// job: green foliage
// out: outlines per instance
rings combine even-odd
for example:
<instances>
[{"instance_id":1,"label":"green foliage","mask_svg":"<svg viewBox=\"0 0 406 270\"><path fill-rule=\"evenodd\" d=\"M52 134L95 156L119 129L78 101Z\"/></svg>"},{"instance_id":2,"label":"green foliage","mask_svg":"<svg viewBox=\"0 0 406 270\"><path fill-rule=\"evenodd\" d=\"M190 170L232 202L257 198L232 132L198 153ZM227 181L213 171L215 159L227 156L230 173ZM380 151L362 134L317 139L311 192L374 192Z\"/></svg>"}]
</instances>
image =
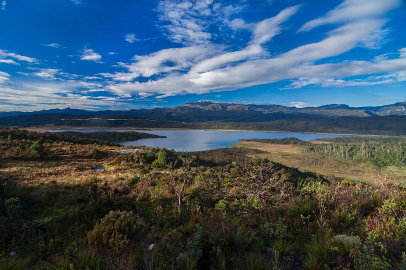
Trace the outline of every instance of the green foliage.
<instances>
[{"instance_id":1,"label":"green foliage","mask_svg":"<svg viewBox=\"0 0 406 270\"><path fill-rule=\"evenodd\" d=\"M247 270L270 270L272 269L271 264L265 257L264 255L256 253L257 252L249 252L251 253L244 254L241 259L240 257L237 261L238 269Z\"/></svg>"},{"instance_id":2,"label":"green foliage","mask_svg":"<svg viewBox=\"0 0 406 270\"><path fill-rule=\"evenodd\" d=\"M116 254L120 254L129 248L133 241L139 238L143 235L145 228L145 224L143 220L132 212L122 211L112 211L97 223L92 231L87 236L90 245L98 249L102 249L107 248L112 250Z\"/></svg>"},{"instance_id":3,"label":"green foliage","mask_svg":"<svg viewBox=\"0 0 406 270\"><path fill-rule=\"evenodd\" d=\"M304 146L308 146L312 145L312 143L307 141L300 140L296 138L292 137L288 137L290 138L274 139L245 139L240 141L257 142L274 144L295 145Z\"/></svg>"},{"instance_id":4,"label":"green foliage","mask_svg":"<svg viewBox=\"0 0 406 270\"><path fill-rule=\"evenodd\" d=\"M325 267L334 263L333 254L332 255L333 247L330 240L329 236L323 235L319 235L310 243L306 247L307 251L307 255L305 264L307 269L325 269Z\"/></svg>"},{"instance_id":5,"label":"green foliage","mask_svg":"<svg viewBox=\"0 0 406 270\"><path fill-rule=\"evenodd\" d=\"M355 269L364 270L382 270L390 268L390 264L384 253L383 255L379 256L375 251L375 247L379 247L381 251L385 251L385 247L380 243L375 241L373 234L369 234L368 239L362 240L356 239L359 241L352 250L351 255L354 261L354 265Z\"/></svg>"},{"instance_id":6,"label":"green foliage","mask_svg":"<svg viewBox=\"0 0 406 270\"><path fill-rule=\"evenodd\" d=\"M5 201L5 204L7 208L7 223L8 231L12 240L12 245L16 247L17 247L18 243L17 242L20 237L21 237L20 233L21 233L23 221L22 218L22 213L23 213L20 199L18 198L10 198Z\"/></svg>"},{"instance_id":7,"label":"green foliage","mask_svg":"<svg viewBox=\"0 0 406 270\"><path fill-rule=\"evenodd\" d=\"M374 164L378 166L406 166L406 139L394 137L378 137L374 138L356 137L344 137L342 138L329 139L329 141L335 142L331 144L321 144L309 146L306 150L307 152L316 153L333 156L346 160L353 160L359 162L365 162Z\"/></svg>"},{"instance_id":8,"label":"green foliage","mask_svg":"<svg viewBox=\"0 0 406 270\"><path fill-rule=\"evenodd\" d=\"M177 163L177 158L174 152L173 151L169 151L165 149L161 149L158 153L157 155L157 159L153 162L153 165L160 168L163 168L169 165L175 165L176 161Z\"/></svg>"},{"instance_id":9,"label":"green foliage","mask_svg":"<svg viewBox=\"0 0 406 270\"><path fill-rule=\"evenodd\" d=\"M36 141L32 144L31 149L34 153L34 154L39 156L41 157L45 155L45 151L44 151L45 149L43 144L43 140L41 139Z\"/></svg>"},{"instance_id":10,"label":"green foliage","mask_svg":"<svg viewBox=\"0 0 406 270\"><path fill-rule=\"evenodd\" d=\"M34 264L32 258L28 257L22 258L18 256L10 257L12 256L7 256L6 258L2 259L0 259L0 269L5 270L23 270L30 269Z\"/></svg>"},{"instance_id":11,"label":"green foliage","mask_svg":"<svg viewBox=\"0 0 406 270\"><path fill-rule=\"evenodd\" d=\"M279 239L275 241L273 245L274 249L278 251L280 255L284 256L285 255L286 255L291 251L292 247L292 243L290 241L281 239Z\"/></svg>"},{"instance_id":12,"label":"green foliage","mask_svg":"<svg viewBox=\"0 0 406 270\"><path fill-rule=\"evenodd\" d=\"M155 161L156 155L156 151L155 153L154 149L149 149L145 152L144 156L145 158L145 162L148 163L153 163L151 162Z\"/></svg>"}]
</instances>

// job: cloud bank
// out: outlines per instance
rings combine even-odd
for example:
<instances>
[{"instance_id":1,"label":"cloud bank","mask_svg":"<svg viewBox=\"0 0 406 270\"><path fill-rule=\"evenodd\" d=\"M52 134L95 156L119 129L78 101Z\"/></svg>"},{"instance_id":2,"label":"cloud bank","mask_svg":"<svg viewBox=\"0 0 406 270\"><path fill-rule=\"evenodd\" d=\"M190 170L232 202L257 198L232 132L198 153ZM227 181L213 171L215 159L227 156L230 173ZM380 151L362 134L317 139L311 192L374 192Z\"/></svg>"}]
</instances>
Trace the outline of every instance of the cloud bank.
<instances>
[{"instance_id":1,"label":"cloud bank","mask_svg":"<svg viewBox=\"0 0 406 270\"><path fill-rule=\"evenodd\" d=\"M165 26L169 39L185 46L180 48L166 49L147 56L135 56L133 63L121 65L128 71L110 74L113 81L105 88L118 95L129 96L134 95L164 97L189 93L203 94L213 91L223 91L286 80L293 80L289 88L300 88L311 84L326 85L345 85L342 78L368 74L394 72L406 69L405 49L401 49L395 59L388 59L365 61L346 61L332 64L318 63L326 59L343 54L357 47L378 48L388 31L384 28L387 21L386 13L400 6L401 0L346 0L323 16L309 21L298 29L298 35L304 35L309 31L323 25L332 24L335 28L326 33L326 37L320 41L303 45L281 54L272 57L265 45L284 30L284 24L299 12L300 6L294 6L284 9L275 16L256 23L247 23L241 19L228 20L227 15L239 13L239 7L229 7L229 13L219 11L220 7L212 1L162 1L159 6L160 19L171 23ZM211 18L215 14L226 25L236 30L252 31L251 39L244 49L236 51L228 51L223 45L213 43L211 34L207 30L209 26L207 21L201 18ZM348 81L347 85L362 85L362 82L355 83ZM140 76L149 80L139 81Z\"/></svg>"},{"instance_id":2,"label":"cloud bank","mask_svg":"<svg viewBox=\"0 0 406 270\"><path fill-rule=\"evenodd\" d=\"M247 1L179 0L160 0L156 6L157 28L172 47L152 51L138 50L139 40L133 30L120 33L118 39L122 46L133 51L130 58L106 64L112 56L123 57L119 48L109 48L104 52L98 46L99 53L82 45L73 53L77 59L98 63L97 67L107 71L94 74L78 75L65 73L62 67L54 67L52 62L47 62L31 57L0 49L0 69L6 66L24 69L16 73L25 78L18 83L13 80L14 73L0 71L0 99L10 104L37 104L32 109L55 107L55 104L67 104L74 108L94 108L131 102L135 99L158 98L188 94L203 94L212 92L229 91L257 85L263 85L283 81L286 86L281 89L296 89L313 86L326 87L363 86L406 82L406 47L393 52L375 56L375 52L384 46L391 38L388 14L402 5L402 0L344 0L333 9L320 16L298 25L295 21L296 16L305 11L305 5L294 5L278 11L256 20L241 14L250 8ZM349 59L345 54L353 50L371 51L371 59ZM278 38L286 39L287 34L291 35L285 47L281 48L276 46ZM292 107L311 106L304 102L291 102ZM61 48L56 42L42 46ZM8 105L2 110L12 109L14 105ZM132 45L123 46L123 39ZM81 4L80 0L71 0L76 4ZM102 62L102 54L107 56ZM7 2L3 1L3 10ZM112 65L117 71L113 73Z\"/></svg>"}]
</instances>

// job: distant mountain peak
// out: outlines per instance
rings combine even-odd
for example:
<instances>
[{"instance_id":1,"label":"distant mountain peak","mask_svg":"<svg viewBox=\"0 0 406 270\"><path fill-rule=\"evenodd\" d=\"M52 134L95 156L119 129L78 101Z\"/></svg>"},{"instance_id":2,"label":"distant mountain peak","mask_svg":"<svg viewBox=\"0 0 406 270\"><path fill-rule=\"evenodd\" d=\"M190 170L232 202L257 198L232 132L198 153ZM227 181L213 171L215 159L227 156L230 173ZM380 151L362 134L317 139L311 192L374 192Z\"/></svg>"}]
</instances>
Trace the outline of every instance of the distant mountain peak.
<instances>
[{"instance_id":1,"label":"distant mountain peak","mask_svg":"<svg viewBox=\"0 0 406 270\"><path fill-rule=\"evenodd\" d=\"M319 109L329 110L346 109L351 109L351 107L345 104L327 104L329 105L325 105L317 107Z\"/></svg>"}]
</instances>

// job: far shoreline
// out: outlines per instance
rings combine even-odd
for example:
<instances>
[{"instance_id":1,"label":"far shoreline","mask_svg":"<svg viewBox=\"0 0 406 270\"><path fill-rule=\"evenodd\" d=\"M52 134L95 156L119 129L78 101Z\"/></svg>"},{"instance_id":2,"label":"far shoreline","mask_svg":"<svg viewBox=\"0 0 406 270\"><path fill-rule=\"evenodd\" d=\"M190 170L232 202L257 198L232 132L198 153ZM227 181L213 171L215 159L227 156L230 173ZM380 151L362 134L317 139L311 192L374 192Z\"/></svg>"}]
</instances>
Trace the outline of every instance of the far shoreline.
<instances>
[{"instance_id":1,"label":"far shoreline","mask_svg":"<svg viewBox=\"0 0 406 270\"><path fill-rule=\"evenodd\" d=\"M125 127L119 127L115 128L111 127L67 127L57 126L51 127L47 126L45 127L36 127L18 128L21 129L25 129L31 131L38 131L43 132L63 130L70 130L74 131L78 130L115 130L136 131L134 130L149 132L156 130L196 130L213 131L236 132L252 132L275 133L293 133L312 134L329 135L352 136L369 136L373 137L378 136L389 136L387 135L365 134L354 134L332 133L305 132L289 131L272 131L256 130L234 129L208 129L180 128L147 128ZM402 135L391 135L391 137L399 137Z\"/></svg>"}]
</instances>

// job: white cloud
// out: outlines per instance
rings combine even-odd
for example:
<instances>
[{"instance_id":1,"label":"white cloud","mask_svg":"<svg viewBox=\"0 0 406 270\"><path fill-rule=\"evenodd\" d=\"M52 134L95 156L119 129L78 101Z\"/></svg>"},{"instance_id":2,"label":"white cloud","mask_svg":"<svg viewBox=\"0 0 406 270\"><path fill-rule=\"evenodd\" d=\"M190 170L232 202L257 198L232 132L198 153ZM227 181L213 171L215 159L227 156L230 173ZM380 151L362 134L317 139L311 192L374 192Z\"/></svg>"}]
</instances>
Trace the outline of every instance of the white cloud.
<instances>
[{"instance_id":1,"label":"white cloud","mask_svg":"<svg viewBox=\"0 0 406 270\"><path fill-rule=\"evenodd\" d=\"M99 88L103 87L103 85L99 83L91 83L82 81L78 82L85 88L92 89L92 91L96 90L93 88Z\"/></svg>"},{"instance_id":2,"label":"white cloud","mask_svg":"<svg viewBox=\"0 0 406 270\"><path fill-rule=\"evenodd\" d=\"M380 0L346 0L339 5L333 10L329 12L324 16L317 19L312 20L303 25L300 31L308 31L316 27L327 24L342 23L353 21L366 20L372 18L381 17L391 10L400 6L402 2L401 0L388 0L384 1Z\"/></svg>"},{"instance_id":3,"label":"white cloud","mask_svg":"<svg viewBox=\"0 0 406 270\"><path fill-rule=\"evenodd\" d=\"M62 46L56 43L53 43L44 45L45 46L56 48L61 48Z\"/></svg>"},{"instance_id":4,"label":"white cloud","mask_svg":"<svg viewBox=\"0 0 406 270\"><path fill-rule=\"evenodd\" d=\"M72 74L64 72L59 69L47 68L27 68L35 71L30 73L29 72L25 72L19 71L16 73L29 77L35 77L40 78L47 81L52 80L64 81L71 80L76 80L82 77L82 76L76 74Z\"/></svg>"},{"instance_id":5,"label":"white cloud","mask_svg":"<svg viewBox=\"0 0 406 270\"><path fill-rule=\"evenodd\" d=\"M406 47L404 48L403 48L399 50L400 56L401 57L406 57Z\"/></svg>"},{"instance_id":6,"label":"white cloud","mask_svg":"<svg viewBox=\"0 0 406 270\"><path fill-rule=\"evenodd\" d=\"M237 18L230 21L226 20L225 22L229 27L234 29L235 30L241 29L252 30L254 28L255 24L251 23L246 23L243 19Z\"/></svg>"},{"instance_id":7,"label":"white cloud","mask_svg":"<svg viewBox=\"0 0 406 270\"><path fill-rule=\"evenodd\" d=\"M115 75L110 73L100 73L96 75L99 75L105 78L114 78Z\"/></svg>"},{"instance_id":8,"label":"white cloud","mask_svg":"<svg viewBox=\"0 0 406 270\"><path fill-rule=\"evenodd\" d=\"M18 60L23 61L29 62L32 63L38 61L34 58L32 58L30 57L24 56L13 53L8 53L9 56Z\"/></svg>"},{"instance_id":9,"label":"white cloud","mask_svg":"<svg viewBox=\"0 0 406 270\"><path fill-rule=\"evenodd\" d=\"M53 69L47 68L49 69L40 69L40 71L38 72L33 73L34 76L42 78L48 80L54 80L56 79L55 75L56 75L61 71L58 69Z\"/></svg>"},{"instance_id":10,"label":"white cloud","mask_svg":"<svg viewBox=\"0 0 406 270\"><path fill-rule=\"evenodd\" d=\"M6 1L2 1L1 6L2 4L2 9L1 7L2 10L6 10L6 3L7 5Z\"/></svg>"},{"instance_id":11,"label":"white cloud","mask_svg":"<svg viewBox=\"0 0 406 270\"><path fill-rule=\"evenodd\" d=\"M131 34L126 34L125 37L125 41L130 42L128 43L133 43L137 40L134 33L129 33Z\"/></svg>"},{"instance_id":12,"label":"white cloud","mask_svg":"<svg viewBox=\"0 0 406 270\"><path fill-rule=\"evenodd\" d=\"M222 24L228 22L228 17L241 11L242 7L237 5L232 5L224 6L220 3L216 3L212 0L197 0L193 1L187 0L161 0L158 6L158 10L160 13L159 19L164 22L169 22L169 24L162 27L166 30L169 39L176 43L191 45L208 44L212 37L212 31L209 30L210 27L218 27L217 24Z\"/></svg>"},{"instance_id":13,"label":"white cloud","mask_svg":"<svg viewBox=\"0 0 406 270\"><path fill-rule=\"evenodd\" d=\"M257 45L251 45L240 51L231 52L222 54L200 62L191 69L191 72L204 72L219 68L231 63L243 60L253 56L259 55L265 51L261 46Z\"/></svg>"},{"instance_id":14,"label":"white cloud","mask_svg":"<svg viewBox=\"0 0 406 270\"><path fill-rule=\"evenodd\" d=\"M19 65L18 63L13 60L9 59L0 59L0 63L12 64Z\"/></svg>"},{"instance_id":15,"label":"white cloud","mask_svg":"<svg viewBox=\"0 0 406 270\"><path fill-rule=\"evenodd\" d=\"M9 80L10 75L8 73L0 71L0 84L1 84Z\"/></svg>"},{"instance_id":16,"label":"white cloud","mask_svg":"<svg viewBox=\"0 0 406 270\"><path fill-rule=\"evenodd\" d=\"M81 60L92 61L100 63L100 61L102 58L103 57L99 54L94 52L94 50L90 49L85 49L84 48L83 53L81 56Z\"/></svg>"},{"instance_id":17,"label":"white cloud","mask_svg":"<svg viewBox=\"0 0 406 270\"><path fill-rule=\"evenodd\" d=\"M123 67L127 68L129 72L121 73L116 73L114 76L114 80L121 81L130 81L141 76L144 77L150 77L154 75L184 70L214 54L216 52L216 48L209 46L201 46L195 46L180 48L165 49L147 56L135 56L134 59L136 62L129 65L122 64Z\"/></svg>"},{"instance_id":18,"label":"white cloud","mask_svg":"<svg viewBox=\"0 0 406 270\"><path fill-rule=\"evenodd\" d=\"M291 87L299 87L313 83L328 75L339 76L351 76L393 71L403 66L403 62L398 63L394 60L376 62L350 62L327 65L314 65L315 61L342 54L361 44L366 47L378 46L387 31L381 29L387 20L382 18L385 12L396 7L399 1L393 0L383 3L376 1L347 0L323 17L309 22L303 27L307 30L326 23L341 22L345 23L329 33L327 37L321 41L301 46L273 58L265 59L270 56L261 45L269 41L282 30L281 24L298 11L299 6L293 6L282 11L274 17L262 21L256 24L247 24L242 20L225 21L235 28L245 28L253 30L253 37L249 46L239 51L227 52L220 46L210 44L210 48L217 48L216 52L210 55L203 49L198 62L195 56L195 46L176 49L167 49L148 56L137 56L134 63L129 65L121 64L129 71L114 74L114 81L125 81L125 83L112 83L106 88L120 95L126 96L136 94L144 96L153 94L162 97L187 93L205 93L213 91L231 90L261 84L265 84L288 79L305 78L293 83ZM192 34L203 33L206 25L197 18L196 5L201 4L199 9L205 16L209 16L221 6L214 7L211 1L205 2L198 1L193 4L187 1L180 2L166 1L161 3L160 9L167 21L171 22L170 27L179 27L191 30ZM179 42L187 44L199 42L209 44L209 38L200 40L189 36L181 35ZM346 13L350 5L358 9L359 2L363 4L362 14L358 17ZM149 77L160 74L146 82L131 82L140 76ZM173 41L176 36L169 36ZM200 47L207 48L208 44ZM185 53L193 51L191 55Z\"/></svg>"},{"instance_id":19,"label":"white cloud","mask_svg":"<svg viewBox=\"0 0 406 270\"><path fill-rule=\"evenodd\" d=\"M260 22L255 26L253 34L254 36L251 42L253 44L263 44L269 41L276 35L280 33L281 29L280 25L288 19L294 14L298 11L299 6L296 6L287 8L280 12L277 16L264 20Z\"/></svg>"},{"instance_id":20,"label":"white cloud","mask_svg":"<svg viewBox=\"0 0 406 270\"><path fill-rule=\"evenodd\" d=\"M3 58L13 58L22 61L33 63L33 62L37 62L37 59L25 56L20 55L13 53L11 53L5 50L1 50L0 48L0 59Z\"/></svg>"},{"instance_id":21,"label":"white cloud","mask_svg":"<svg viewBox=\"0 0 406 270\"><path fill-rule=\"evenodd\" d=\"M108 55L117 55L117 52L109 52Z\"/></svg>"},{"instance_id":22,"label":"white cloud","mask_svg":"<svg viewBox=\"0 0 406 270\"><path fill-rule=\"evenodd\" d=\"M300 78L292 83L288 88L299 88L311 85L315 85L325 87L331 87L360 86L365 86L380 85L393 83L406 82L406 70L403 71L391 72L388 74L380 76L371 76L365 79L349 80L330 78L317 77L309 78ZM403 67L406 69L406 60ZM388 65L388 63L381 63L384 65ZM377 70L381 67L375 67Z\"/></svg>"},{"instance_id":23,"label":"white cloud","mask_svg":"<svg viewBox=\"0 0 406 270\"><path fill-rule=\"evenodd\" d=\"M86 76L84 77L83 78L83 79L88 80L100 80L101 78L97 76Z\"/></svg>"},{"instance_id":24,"label":"white cloud","mask_svg":"<svg viewBox=\"0 0 406 270\"><path fill-rule=\"evenodd\" d=\"M360 40L359 44L362 48L363 47L371 49L379 49L382 47L380 46L384 44L388 41L385 39L390 32L390 30L389 29L385 29L383 30L379 29L368 36L361 40Z\"/></svg>"},{"instance_id":25,"label":"white cloud","mask_svg":"<svg viewBox=\"0 0 406 270\"><path fill-rule=\"evenodd\" d=\"M144 96L150 91L161 94L160 97L164 97L174 95L172 87L176 93L185 93L192 90L186 90L183 88L196 88L192 91L203 92L208 90L200 90L201 87L205 88L204 84L208 84L210 80L207 75L214 70L220 71L225 68L230 68L241 65L240 61L253 60L269 54L260 46L269 40L281 31L281 24L292 16L298 10L298 6L293 6L282 11L274 17L262 21L257 24L252 24L253 38L249 46L239 51L229 52L224 52L224 47L220 45L209 44L162 50L147 56L134 56L135 63L129 64L118 63L119 65L128 69L128 72L122 72L114 74L113 80L130 82L139 77L151 77L155 75L165 76L164 78L144 83L134 82L134 86L129 83L118 84L114 83L108 86L108 89L112 90L122 95L127 91L133 92L137 88L142 89L136 92ZM201 5L198 9L206 15L211 14L212 10L206 7L212 3L209 1L202 4L202 2L196 2ZM180 4L182 8L193 8L192 4L188 2L183 2ZM151 89L155 87L163 87L162 89L155 91ZM220 84L219 88L225 88ZM176 17L173 13L172 16Z\"/></svg>"},{"instance_id":26,"label":"white cloud","mask_svg":"<svg viewBox=\"0 0 406 270\"><path fill-rule=\"evenodd\" d=\"M310 103L300 102L292 102L290 103L291 107L302 108L311 107L315 107L316 105Z\"/></svg>"},{"instance_id":27,"label":"white cloud","mask_svg":"<svg viewBox=\"0 0 406 270\"><path fill-rule=\"evenodd\" d=\"M52 109L56 107L63 108L69 107L71 108L80 109L97 110L105 106L112 107L129 106L126 100L118 97L102 96L99 95L98 98L94 98L90 95L85 93L89 91L78 92L78 89L83 88L80 82L74 82L70 81L62 82L55 81L51 82L43 82L39 83L34 81L27 83L19 83L14 86L0 86L0 111L7 111L17 110L28 111L33 111L47 109ZM19 104L17 105L8 105L10 104Z\"/></svg>"},{"instance_id":28,"label":"white cloud","mask_svg":"<svg viewBox=\"0 0 406 270\"><path fill-rule=\"evenodd\" d=\"M71 0L75 5L82 4L82 0Z\"/></svg>"},{"instance_id":29,"label":"white cloud","mask_svg":"<svg viewBox=\"0 0 406 270\"><path fill-rule=\"evenodd\" d=\"M377 73L392 72L406 69L406 58L401 58L367 61L349 61L333 64L314 64L315 61L342 54L356 47L360 40L381 28L385 24L384 20L378 18L366 20L350 22L330 32L328 37L318 42L304 45L270 59L249 59L238 63L233 66L223 67L224 63L229 63L243 58L245 51L227 53L219 56L209 57L198 63L189 62L190 69L188 73L181 73L171 72L171 66L165 66L165 60L159 61L159 70L165 70L169 73L161 78L144 82L113 83L106 88L119 95L127 96L140 93L163 96L178 95L189 93L195 93L200 94L215 91L232 90L250 86L275 82L288 79L305 78L293 83L291 87L301 87L314 83L319 83L320 78L328 79L332 77L338 78ZM142 68L136 64L138 74L145 73L147 69ZM405 50L401 49L399 53L403 56ZM195 72L200 70L202 73ZM123 72L122 76L127 75Z\"/></svg>"}]
</instances>

